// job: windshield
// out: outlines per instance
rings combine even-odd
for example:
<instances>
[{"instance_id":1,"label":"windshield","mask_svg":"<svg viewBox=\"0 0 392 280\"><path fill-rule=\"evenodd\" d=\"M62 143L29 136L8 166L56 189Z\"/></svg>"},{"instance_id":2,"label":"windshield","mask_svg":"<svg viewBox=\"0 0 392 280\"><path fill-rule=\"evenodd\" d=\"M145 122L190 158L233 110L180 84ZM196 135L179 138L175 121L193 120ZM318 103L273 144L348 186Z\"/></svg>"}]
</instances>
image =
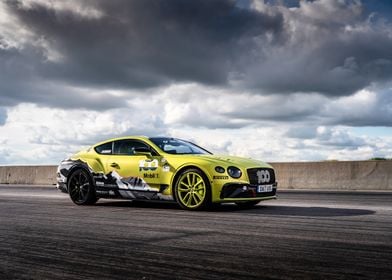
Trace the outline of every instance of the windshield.
<instances>
[{"instance_id":1,"label":"windshield","mask_svg":"<svg viewBox=\"0 0 392 280\"><path fill-rule=\"evenodd\" d=\"M187 141L182 140L173 138L159 137L155 137L157 138L150 138L151 141L156 145L163 151L170 154L211 154L211 153L204 149L194 144Z\"/></svg>"}]
</instances>

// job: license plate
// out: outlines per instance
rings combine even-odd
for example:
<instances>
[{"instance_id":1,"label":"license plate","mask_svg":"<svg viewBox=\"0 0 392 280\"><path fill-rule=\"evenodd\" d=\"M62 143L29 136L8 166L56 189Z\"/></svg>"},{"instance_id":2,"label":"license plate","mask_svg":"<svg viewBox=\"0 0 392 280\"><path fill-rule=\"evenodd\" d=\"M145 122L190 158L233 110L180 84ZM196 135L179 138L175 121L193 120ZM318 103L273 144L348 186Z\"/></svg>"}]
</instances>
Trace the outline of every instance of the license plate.
<instances>
[{"instance_id":1,"label":"license plate","mask_svg":"<svg viewBox=\"0 0 392 280\"><path fill-rule=\"evenodd\" d=\"M272 192L273 188L273 186L271 185L258 185L257 190L258 193L271 192Z\"/></svg>"}]
</instances>

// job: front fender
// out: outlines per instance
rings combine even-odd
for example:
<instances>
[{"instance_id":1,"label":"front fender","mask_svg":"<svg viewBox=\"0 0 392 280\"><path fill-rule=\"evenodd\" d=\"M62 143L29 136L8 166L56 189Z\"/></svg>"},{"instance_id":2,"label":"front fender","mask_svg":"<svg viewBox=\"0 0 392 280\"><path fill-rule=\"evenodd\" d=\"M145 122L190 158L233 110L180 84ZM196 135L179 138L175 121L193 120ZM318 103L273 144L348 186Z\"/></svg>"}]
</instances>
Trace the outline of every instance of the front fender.
<instances>
[{"instance_id":1,"label":"front fender","mask_svg":"<svg viewBox=\"0 0 392 280\"><path fill-rule=\"evenodd\" d=\"M187 169L194 168L198 169L204 173L208 180L211 187L212 187L212 176L211 172L208 168L204 166L199 164L195 164L194 162L188 162L176 168L176 170L173 175L170 184L170 189L173 196L174 198L174 186L178 178L183 171Z\"/></svg>"}]
</instances>

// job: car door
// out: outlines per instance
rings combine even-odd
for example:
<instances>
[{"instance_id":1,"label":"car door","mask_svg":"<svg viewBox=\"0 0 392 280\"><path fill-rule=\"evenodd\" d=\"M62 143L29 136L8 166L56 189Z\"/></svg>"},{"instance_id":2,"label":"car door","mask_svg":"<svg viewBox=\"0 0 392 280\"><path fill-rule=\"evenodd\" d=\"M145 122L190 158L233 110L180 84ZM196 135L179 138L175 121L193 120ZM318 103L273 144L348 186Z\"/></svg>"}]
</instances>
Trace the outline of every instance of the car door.
<instances>
[{"instance_id":1,"label":"car door","mask_svg":"<svg viewBox=\"0 0 392 280\"><path fill-rule=\"evenodd\" d=\"M134 177L141 178L150 186L159 188L160 183L161 169L160 157L152 150L150 146L140 140L132 139L125 139L121 140L114 141L113 153L107 162L107 170L117 172L120 176L125 178ZM152 152L151 156L136 154L134 149L139 149L141 148L151 150Z\"/></svg>"}]
</instances>

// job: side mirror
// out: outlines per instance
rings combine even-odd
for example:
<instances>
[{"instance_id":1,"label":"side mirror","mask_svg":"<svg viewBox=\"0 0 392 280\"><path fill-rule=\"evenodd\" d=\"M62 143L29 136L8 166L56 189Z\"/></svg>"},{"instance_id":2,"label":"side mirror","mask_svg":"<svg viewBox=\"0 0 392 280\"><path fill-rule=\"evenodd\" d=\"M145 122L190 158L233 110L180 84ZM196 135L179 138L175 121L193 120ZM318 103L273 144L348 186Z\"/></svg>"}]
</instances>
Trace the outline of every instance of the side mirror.
<instances>
[{"instance_id":1,"label":"side mirror","mask_svg":"<svg viewBox=\"0 0 392 280\"><path fill-rule=\"evenodd\" d=\"M145 147L137 147L133 149L135 155L144 155L148 157L152 157L152 155L151 150Z\"/></svg>"}]
</instances>

